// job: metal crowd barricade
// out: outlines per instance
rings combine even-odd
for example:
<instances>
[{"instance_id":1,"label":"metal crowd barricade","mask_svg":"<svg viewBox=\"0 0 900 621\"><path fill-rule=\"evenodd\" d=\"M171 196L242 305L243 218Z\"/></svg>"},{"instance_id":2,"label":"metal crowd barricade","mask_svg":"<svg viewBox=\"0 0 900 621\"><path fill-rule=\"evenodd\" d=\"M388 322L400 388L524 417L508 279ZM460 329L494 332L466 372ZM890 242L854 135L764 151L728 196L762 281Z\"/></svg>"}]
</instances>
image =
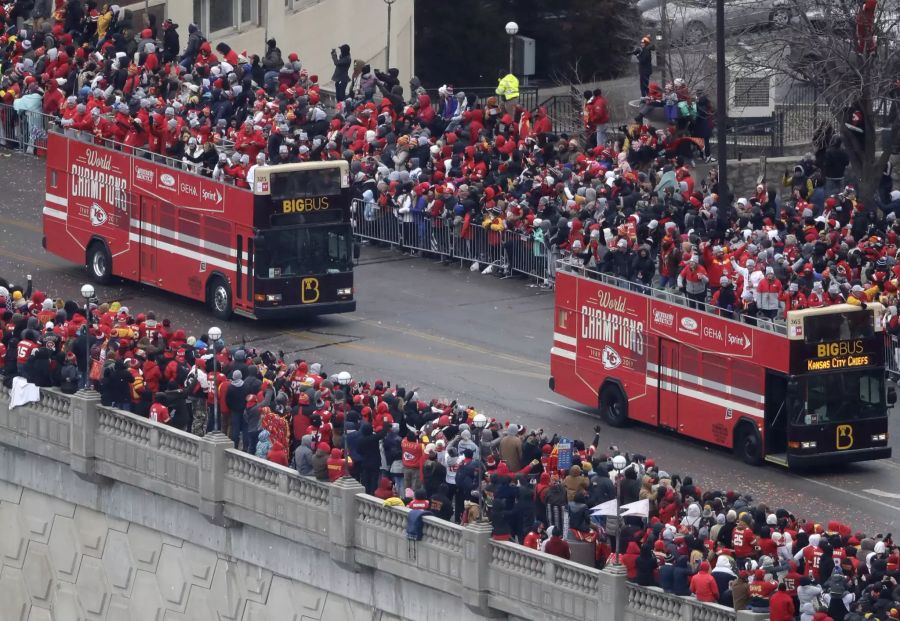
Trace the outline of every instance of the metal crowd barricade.
<instances>
[{"instance_id":1,"label":"metal crowd barricade","mask_svg":"<svg viewBox=\"0 0 900 621\"><path fill-rule=\"evenodd\" d=\"M447 262L457 261L474 269L499 275L517 274L532 277L540 284L548 286L552 284L554 270L551 253L543 242L536 241L532 235L509 230L495 231L476 222L465 228L455 219L447 219L424 213L400 215L373 202L355 199L352 208L354 233L357 238L440 259Z\"/></svg>"},{"instance_id":2,"label":"metal crowd barricade","mask_svg":"<svg viewBox=\"0 0 900 621\"><path fill-rule=\"evenodd\" d=\"M885 365L888 378L896 382L900 381L900 340L896 335L885 333Z\"/></svg>"},{"instance_id":3,"label":"metal crowd barricade","mask_svg":"<svg viewBox=\"0 0 900 621\"><path fill-rule=\"evenodd\" d=\"M14 107L7 104L0 104L0 146L35 155L46 155L47 134L56 117L35 111L16 111Z\"/></svg>"}]
</instances>

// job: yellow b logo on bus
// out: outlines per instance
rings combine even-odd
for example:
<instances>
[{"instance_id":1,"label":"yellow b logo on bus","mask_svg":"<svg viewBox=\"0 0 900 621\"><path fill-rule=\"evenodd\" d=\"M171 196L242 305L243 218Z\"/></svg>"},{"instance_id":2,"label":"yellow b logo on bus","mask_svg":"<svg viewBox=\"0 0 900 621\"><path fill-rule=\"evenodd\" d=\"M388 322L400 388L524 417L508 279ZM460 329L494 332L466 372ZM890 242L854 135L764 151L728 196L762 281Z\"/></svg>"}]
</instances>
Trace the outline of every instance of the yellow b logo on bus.
<instances>
[{"instance_id":1,"label":"yellow b logo on bus","mask_svg":"<svg viewBox=\"0 0 900 621\"><path fill-rule=\"evenodd\" d=\"M851 448L854 444L853 429L851 425L839 425L836 429L836 450L846 450Z\"/></svg>"},{"instance_id":2,"label":"yellow b logo on bus","mask_svg":"<svg viewBox=\"0 0 900 621\"><path fill-rule=\"evenodd\" d=\"M317 302L319 298L319 281L315 278L303 278L301 285L301 303L308 304Z\"/></svg>"}]
</instances>

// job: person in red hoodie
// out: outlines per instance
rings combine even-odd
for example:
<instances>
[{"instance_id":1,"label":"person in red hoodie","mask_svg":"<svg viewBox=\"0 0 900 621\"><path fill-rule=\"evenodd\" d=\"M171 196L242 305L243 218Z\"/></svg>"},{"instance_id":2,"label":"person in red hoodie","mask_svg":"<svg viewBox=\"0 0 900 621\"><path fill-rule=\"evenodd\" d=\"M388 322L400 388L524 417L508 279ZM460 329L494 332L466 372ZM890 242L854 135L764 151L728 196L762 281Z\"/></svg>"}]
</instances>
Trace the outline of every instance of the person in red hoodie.
<instances>
[{"instance_id":1,"label":"person in red hoodie","mask_svg":"<svg viewBox=\"0 0 900 621\"><path fill-rule=\"evenodd\" d=\"M383 500L396 496L393 487L392 481L386 477L382 477L379 482L378 488L374 492L374 496Z\"/></svg>"},{"instance_id":2,"label":"person in red hoodie","mask_svg":"<svg viewBox=\"0 0 900 621\"><path fill-rule=\"evenodd\" d=\"M346 461L342 455L342 450L339 448L332 448L330 455L326 463L329 482L333 482L340 478L346 474Z\"/></svg>"},{"instance_id":3,"label":"person in red hoodie","mask_svg":"<svg viewBox=\"0 0 900 621\"><path fill-rule=\"evenodd\" d=\"M690 582L690 589L699 602L709 602L714 603L718 602L719 594L718 587L714 577L710 573L710 563L704 560L700 565L698 573L693 576Z\"/></svg>"},{"instance_id":4,"label":"person in red hoodie","mask_svg":"<svg viewBox=\"0 0 900 621\"><path fill-rule=\"evenodd\" d=\"M566 559L570 559L570 551L569 544L563 539L561 535L556 532L556 527L550 526L547 531L549 536L542 546L542 551L551 555Z\"/></svg>"},{"instance_id":5,"label":"person in red hoodie","mask_svg":"<svg viewBox=\"0 0 900 621\"><path fill-rule=\"evenodd\" d=\"M634 581L637 577L637 559L640 554L640 549L638 545L635 541L630 541L627 546L626 551L620 556L621 563L625 566L628 580Z\"/></svg>"},{"instance_id":6,"label":"person in red hoodie","mask_svg":"<svg viewBox=\"0 0 900 621\"><path fill-rule=\"evenodd\" d=\"M287 450L284 444L277 440L272 441L272 447L267 454L267 460L284 466L288 466L288 455ZM330 465L329 467L329 477L331 474ZM340 449L332 449L336 451Z\"/></svg>"},{"instance_id":7,"label":"person in red hoodie","mask_svg":"<svg viewBox=\"0 0 900 621\"><path fill-rule=\"evenodd\" d=\"M769 603L769 609L770 621L793 621L796 609L793 599L787 591L786 585L783 582L778 585L777 590L772 596Z\"/></svg>"}]
</instances>

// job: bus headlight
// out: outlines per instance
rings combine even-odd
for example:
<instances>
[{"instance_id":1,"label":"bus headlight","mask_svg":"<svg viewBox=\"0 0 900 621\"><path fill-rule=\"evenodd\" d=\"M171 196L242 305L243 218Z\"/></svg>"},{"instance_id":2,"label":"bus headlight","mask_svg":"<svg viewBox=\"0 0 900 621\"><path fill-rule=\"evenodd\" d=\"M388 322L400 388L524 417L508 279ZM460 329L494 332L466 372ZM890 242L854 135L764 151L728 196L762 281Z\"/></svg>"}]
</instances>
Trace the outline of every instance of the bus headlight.
<instances>
[{"instance_id":1,"label":"bus headlight","mask_svg":"<svg viewBox=\"0 0 900 621\"><path fill-rule=\"evenodd\" d=\"M338 288L337 291L337 295L340 296L348 296L352 295L353 291L351 286L346 288Z\"/></svg>"},{"instance_id":2,"label":"bus headlight","mask_svg":"<svg viewBox=\"0 0 900 621\"><path fill-rule=\"evenodd\" d=\"M266 294L265 299L266 302L281 302L282 298L282 294Z\"/></svg>"},{"instance_id":3,"label":"bus headlight","mask_svg":"<svg viewBox=\"0 0 900 621\"><path fill-rule=\"evenodd\" d=\"M815 441L805 441L801 442L801 448L804 449L813 449L817 448L817 442Z\"/></svg>"},{"instance_id":4,"label":"bus headlight","mask_svg":"<svg viewBox=\"0 0 900 621\"><path fill-rule=\"evenodd\" d=\"M870 439L874 442L882 442L887 440L887 433L882 433L878 434L873 434Z\"/></svg>"}]
</instances>

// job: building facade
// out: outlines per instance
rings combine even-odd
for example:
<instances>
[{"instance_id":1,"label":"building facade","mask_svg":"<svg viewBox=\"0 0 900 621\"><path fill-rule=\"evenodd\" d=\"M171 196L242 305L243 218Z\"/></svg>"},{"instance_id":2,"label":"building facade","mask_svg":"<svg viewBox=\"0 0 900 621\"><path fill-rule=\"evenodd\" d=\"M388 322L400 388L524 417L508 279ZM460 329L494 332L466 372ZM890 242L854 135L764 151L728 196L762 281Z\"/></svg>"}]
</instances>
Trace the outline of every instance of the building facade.
<instances>
[{"instance_id":1,"label":"building facade","mask_svg":"<svg viewBox=\"0 0 900 621\"><path fill-rule=\"evenodd\" d=\"M203 33L213 44L223 41L239 52L262 53L269 38L275 38L285 58L292 51L297 52L303 65L313 74L319 75L322 85L330 85L333 68L330 51L344 43L351 45L351 58L364 60L374 68L385 70L388 43L387 28L388 5L385 0L139 0L121 4L137 15L135 23L139 24L145 11L155 14L159 22L168 17L178 24L183 46L187 38L187 26L193 22L199 24ZM401 82L407 90L408 79L414 74L414 0L391 0L390 65L399 69Z\"/></svg>"}]
</instances>

